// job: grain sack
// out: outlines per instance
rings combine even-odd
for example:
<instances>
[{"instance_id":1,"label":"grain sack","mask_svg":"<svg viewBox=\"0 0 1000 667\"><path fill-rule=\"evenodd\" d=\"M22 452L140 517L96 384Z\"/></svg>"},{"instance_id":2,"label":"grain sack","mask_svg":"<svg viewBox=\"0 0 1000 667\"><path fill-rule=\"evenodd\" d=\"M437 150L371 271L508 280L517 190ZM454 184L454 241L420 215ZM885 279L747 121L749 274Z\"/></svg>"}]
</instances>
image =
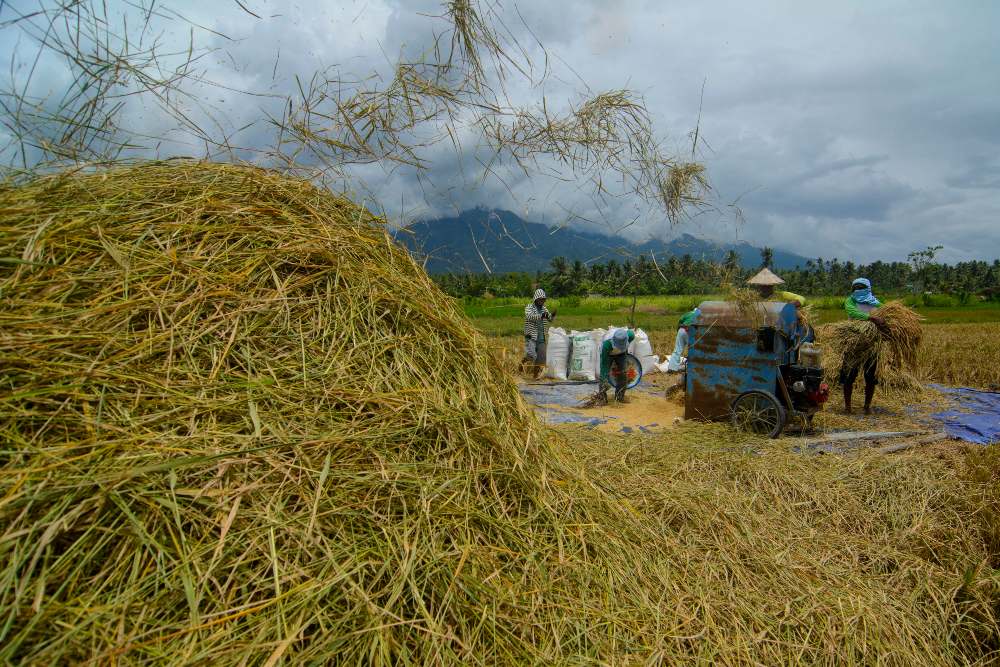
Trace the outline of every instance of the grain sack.
<instances>
[{"instance_id":1,"label":"grain sack","mask_svg":"<svg viewBox=\"0 0 1000 667\"><path fill-rule=\"evenodd\" d=\"M595 381L596 377L594 361L594 342L589 332L572 331L570 335L571 347L571 352L569 372L569 380Z\"/></svg>"},{"instance_id":2,"label":"grain sack","mask_svg":"<svg viewBox=\"0 0 1000 667\"><path fill-rule=\"evenodd\" d=\"M658 371L659 356L657 355L638 356L644 376Z\"/></svg>"},{"instance_id":3,"label":"grain sack","mask_svg":"<svg viewBox=\"0 0 1000 667\"><path fill-rule=\"evenodd\" d=\"M570 351L570 339L563 328L553 328L548 331L548 338L546 354L546 366L544 376L557 380L567 380Z\"/></svg>"},{"instance_id":4,"label":"grain sack","mask_svg":"<svg viewBox=\"0 0 1000 667\"><path fill-rule=\"evenodd\" d=\"M641 360L646 357L651 357L654 353L647 333L641 329L634 329L635 339L630 343L628 352Z\"/></svg>"},{"instance_id":5,"label":"grain sack","mask_svg":"<svg viewBox=\"0 0 1000 667\"><path fill-rule=\"evenodd\" d=\"M594 344L593 351L593 366L595 370L595 378L600 366L600 359L602 342L607 330L600 328L589 331Z\"/></svg>"}]
</instances>

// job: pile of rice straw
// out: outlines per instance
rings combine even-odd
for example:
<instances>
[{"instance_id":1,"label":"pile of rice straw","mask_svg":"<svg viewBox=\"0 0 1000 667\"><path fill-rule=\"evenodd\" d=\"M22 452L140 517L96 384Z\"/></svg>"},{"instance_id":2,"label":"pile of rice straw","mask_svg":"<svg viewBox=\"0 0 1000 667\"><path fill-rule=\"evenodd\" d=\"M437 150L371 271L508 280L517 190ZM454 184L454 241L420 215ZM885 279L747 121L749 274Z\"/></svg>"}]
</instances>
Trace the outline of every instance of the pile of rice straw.
<instances>
[{"instance_id":1,"label":"pile of rice straw","mask_svg":"<svg viewBox=\"0 0 1000 667\"><path fill-rule=\"evenodd\" d=\"M879 385L883 391L893 393L906 393L919 391L922 387L915 374L917 366L917 352L923 336L921 316L898 301L891 301L871 313L885 320L886 330L882 330L867 320L846 320L823 326L819 330L818 335L824 351L824 363L829 379L836 381L845 360L863 366L871 360L876 360Z\"/></svg>"},{"instance_id":2,"label":"pile of rice straw","mask_svg":"<svg viewBox=\"0 0 1000 667\"><path fill-rule=\"evenodd\" d=\"M884 460L839 463L775 450L769 457L748 456L729 428L713 425L677 429L663 442L592 436L568 444L542 430L481 336L364 209L302 181L254 168L177 161L54 176L0 189L0 650L2 663L344 664L855 663L967 663L983 659L997 634L994 596L975 572L987 554L971 520L979 501L939 468Z\"/></svg>"},{"instance_id":3,"label":"pile of rice straw","mask_svg":"<svg viewBox=\"0 0 1000 667\"><path fill-rule=\"evenodd\" d=\"M540 428L476 330L366 210L307 182L248 167L180 161L57 175L0 191L0 291L0 433L0 531L0 662L68 663L128 656L129 661L262 662L273 650L323 662L338 654L349 663L403 656L418 663L468 651L524 654L530 625L503 621L526 601L511 589L535 548L532 524L547 521L536 498L547 474Z\"/></svg>"}]
</instances>

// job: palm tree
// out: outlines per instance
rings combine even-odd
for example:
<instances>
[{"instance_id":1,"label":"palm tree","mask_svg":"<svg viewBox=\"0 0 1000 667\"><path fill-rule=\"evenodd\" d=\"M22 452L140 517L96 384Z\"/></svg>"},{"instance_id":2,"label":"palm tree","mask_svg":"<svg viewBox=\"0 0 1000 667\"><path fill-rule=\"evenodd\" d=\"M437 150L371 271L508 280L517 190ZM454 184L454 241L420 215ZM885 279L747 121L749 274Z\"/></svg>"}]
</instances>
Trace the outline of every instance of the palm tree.
<instances>
[{"instance_id":1,"label":"palm tree","mask_svg":"<svg viewBox=\"0 0 1000 667\"><path fill-rule=\"evenodd\" d=\"M761 249L761 255L762 265L761 263L762 268L766 268L771 269L773 262L773 255L774 253L773 248L766 246Z\"/></svg>"},{"instance_id":2,"label":"palm tree","mask_svg":"<svg viewBox=\"0 0 1000 667\"><path fill-rule=\"evenodd\" d=\"M723 267L727 278L733 282L736 278L740 269L740 261L738 253L734 249L730 249L727 253L724 260Z\"/></svg>"}]
</instances>

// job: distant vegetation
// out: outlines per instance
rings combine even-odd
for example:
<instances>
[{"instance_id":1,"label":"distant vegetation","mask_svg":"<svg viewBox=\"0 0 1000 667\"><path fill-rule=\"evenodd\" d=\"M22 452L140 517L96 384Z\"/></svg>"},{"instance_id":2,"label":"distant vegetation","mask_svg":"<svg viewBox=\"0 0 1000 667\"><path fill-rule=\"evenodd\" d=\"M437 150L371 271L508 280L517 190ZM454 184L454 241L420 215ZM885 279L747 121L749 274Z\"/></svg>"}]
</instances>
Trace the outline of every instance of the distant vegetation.
<instances>
[{"instance_id":1,"label":"distant vegetation","mask_svg":"<svg viewBox=\"0 0 1000 667\"><path fill-rule=\"evenodd\" d=\"M585 264L580 261L570 262L560 257L553 259L548 271L494 274L450 273L434 276L434 280L448 294L455 297L527 297L539 285L554 297L579 296L594 294L610 296L707 294L720 291L726 283L740 283L758 269L742 269L736 252L731 251L723 262L696 259L689 255L657 262L642 254L633 260ZM1000 300L1000 260L959 262L951 265L934 261L939 247L910 253L908 262L876 262L866 265L857 265L850 261L816 259L807 261L804 266L779 272L788 290L809 295L834 296L846 294L854 277L863 276L872 280L877 294L919 294L918 305L933 306L965 305L975 300ZM770 265L770 248L763 248L761 265Z\"/></svg>"}]
</instances>

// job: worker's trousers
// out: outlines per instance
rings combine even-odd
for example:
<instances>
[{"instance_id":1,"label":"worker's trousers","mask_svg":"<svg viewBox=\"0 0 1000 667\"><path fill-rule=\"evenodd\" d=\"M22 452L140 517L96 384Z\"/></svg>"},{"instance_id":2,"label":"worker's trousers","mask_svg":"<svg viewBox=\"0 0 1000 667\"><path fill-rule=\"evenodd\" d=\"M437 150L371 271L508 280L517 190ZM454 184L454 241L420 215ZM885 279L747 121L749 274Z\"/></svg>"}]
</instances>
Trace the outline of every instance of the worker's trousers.
<instances>
[{"instance_id":1,"label":"worker's trousers","mask_svg":"<svg viewBox=\"0 0 1000 667\"><path fill-rule=\"evenodd\" d=\"M684 352L688 346L689 340L687 329L683 327L678 329L675 340L675 346L673 352L668 358L668 371L676 372L682 370L684 363Z\"/></svg>"}]
</instances>

